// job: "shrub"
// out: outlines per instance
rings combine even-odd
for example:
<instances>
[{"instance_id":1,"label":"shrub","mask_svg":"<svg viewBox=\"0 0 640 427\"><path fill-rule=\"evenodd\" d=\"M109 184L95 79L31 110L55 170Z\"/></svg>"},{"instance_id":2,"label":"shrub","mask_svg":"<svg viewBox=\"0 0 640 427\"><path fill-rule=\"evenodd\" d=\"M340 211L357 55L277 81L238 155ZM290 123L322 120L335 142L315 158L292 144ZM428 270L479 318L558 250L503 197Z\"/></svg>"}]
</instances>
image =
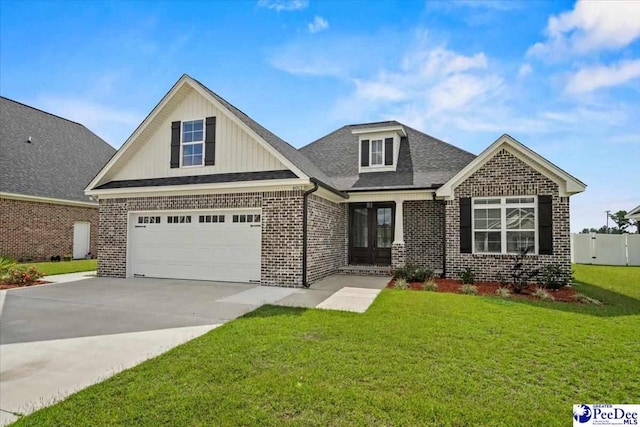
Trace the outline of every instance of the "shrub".
<instances>
[{"instance_id":1,"label":"shrub","mask_svg":"<svg viewBox=\"0 0 640 427\"><path fill-rule=\"evenodd\" d=\"M536 288L533 295L537 297L544 301L554 301L554 298L544 289L540 287Z\"/></svg>"},{"instance_id":2,"label":"shrub","mask_svg":"<svg viewBox=\"0 0 640 427\"><path fill-rule=\"evenodd\" d=\"M15 267L16 263L12 258L0 256L0 279L6 275L9 271L11 269Z\"/></svg>"},{"instance_id":3,"label":"shrub","mask_svg":"<svg viewBox=\"0 0 640 427\"><path fill-rule=\"evenodd\" d=\"M509 281L507 277L504 273L500 272L498 272L495 277L495 280L501 284L501 287L505 288L509 286Z\"/></svg>"},{"instance_id":4,"label":"shrub","mask_svg":"<svg viewBox=\"0 0 640 427\"><path fill-rule=\"evenodd\" d=\"M436 292L438 289L438 287L434 279L433 278L429 278L431 279L426 280L423 285L423 290L428 291Z\"/></svg>"},{"instance_id":5,"label":"shrub","mask_svg":"<svg viewBox=\"0 0 640 427\"><path fill-rule=\"evenodd\" d=\"M29 267L15 267L10 269L6 275L3 280L4 283L12 285L24 286L28 286L34 284L38 280L43 277L43 273L38 270L34 265Z\"/></svg>"},{"instance_id":6,"label":"shrub","mask_svg":"<svg viewBox=\"0 0 640 427\"><path fill-rule=\"evenodd\" d=\"M470 268L466 268L462 270L458 273L458 274L463 284L473 285L475 282L475 275L471 269Z\"/></svg>"},{"instance_id":7,"label":"shrub","mask_svg":"<svg viewBox=\"0 0 640 427\"><path fill-rule=\"evenodd\" d=\"M576 293L574 296L574 300L575 299L579 302L586 304L595 305L602 305L602 302L594 298L592 298L584 294L580 293Z\"/></svg>"},{"instance_id":8,"label":"shrub","mask_svg":"<svg viewBox=\"0 0 640 427\"><path fill-rule=\"evenodd\" d=\"M476 286L469 284L463 284L461 288L461 292L464 294L469 295L476 295L478 294L478 290Z\"/></svg>"},{"instance_id":9,"label":"shrub","mask_svg":"<svg viewBox=\"0 0 640 427\"><path fill-rule=\"evenodd\" d=\"M546 289L557 290L569 284L572 280L572 276L570 272L568 273L560 266L556 264L551 264L544 267L542 273L542 282Z\"/></svg>"},{"instance_id":10,"label":"shrub","mask_svg":"<svg viewBox=\"0 0 640 427\"><path fill-rule=\"evenodd\" d=\"M512 267L511 275L511 281L510 286L514 293L521 293L530 287L532 279L539 275L539 269L530 269L524 264L524 260L531 248L532 247L526 247L528 248L521 249L514 259L514 263Z\"/></svg>"},{"instance_id":11,"label":"shrub","mask_svg":"<svg viewBox=\"0 0 640 427\"><path fill-rule=\"evenodd\" d=\"M433 271L420 267L412 267L411 266L407 267L394 269L393 274L394 278L403 278L407 280L407 282L424 282L424 281L434 277Z\"/></svg>"},{"instance_id":12,"label":"shrub","mask_svg":"<svg viewBox=\"0 0 640 427\"><path fill-rule=\"evenodd\" d=\"M405 290L409 288L409 286L407 280L403 278L397 278L394 284L394 288L396 289Z\"/></svg>"},{"instance_id":13,"label":"shrub","mask_svg":"<svg viewBox=\"0 0 640 427\"><path fill-rule=\"evenodd\" d=\"M407 273L407 268L401 267L393 270L393 277L396 279L403 278L401 279L406 279L407 277L408 271Z\"/></svg>"},{"instance_id":14,"label":"shrub","mask_svg":"<svg viewBox=\"0 0 640 427\"><path fill-rule=\"evenodd\" d=\"M505 299L510 298L511 296L511 291L506 287L505 287L502 286L497 289L496 288L495 294L499 297Z\"/></svg>"}]
</instances>

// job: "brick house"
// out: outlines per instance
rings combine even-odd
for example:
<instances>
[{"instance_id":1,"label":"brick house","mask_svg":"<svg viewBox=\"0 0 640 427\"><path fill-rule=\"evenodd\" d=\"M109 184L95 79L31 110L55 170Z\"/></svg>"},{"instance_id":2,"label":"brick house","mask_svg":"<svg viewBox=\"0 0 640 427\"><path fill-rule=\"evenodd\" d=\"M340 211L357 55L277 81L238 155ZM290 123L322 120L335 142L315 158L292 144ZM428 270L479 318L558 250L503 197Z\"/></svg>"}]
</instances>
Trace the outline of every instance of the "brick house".
<instances>
[{"instance_id":1,"label":"brick house","mask_svg":"<svg viewBox=\"0 0 640 427\"><path fill-rule=\"evenodd\" d=\"M20 261L32 261L48 260L53 256L63 257L69 254L76 258L84 258L90 254L95 255L97 250L98 204L84 194L84 188L115 152L113 148L82 125L0 96L0 255L10 257Z\"/></svg>"},{"instance_id":2,"label":"brick house","mask_svg":"<svg viewBox=\"0 0 640 427\"><path fill-rule=\"evenodd\" d=\"M305 286L336 272L374 273L405 265L420 265L452 278L464 267L472 268L480 280L493 279L496 272L509 266L514 253L523 247L532 247L526 262L537 265L555 263L570 269L569 196L584 190L586 185L505 134L477 156L395 121L344 126L298 151L197 81L184 74L86 189L86 193L100 199L99 275L111 277L158 277L248 282L282 286Z\"/></svg>"}]
</instances>

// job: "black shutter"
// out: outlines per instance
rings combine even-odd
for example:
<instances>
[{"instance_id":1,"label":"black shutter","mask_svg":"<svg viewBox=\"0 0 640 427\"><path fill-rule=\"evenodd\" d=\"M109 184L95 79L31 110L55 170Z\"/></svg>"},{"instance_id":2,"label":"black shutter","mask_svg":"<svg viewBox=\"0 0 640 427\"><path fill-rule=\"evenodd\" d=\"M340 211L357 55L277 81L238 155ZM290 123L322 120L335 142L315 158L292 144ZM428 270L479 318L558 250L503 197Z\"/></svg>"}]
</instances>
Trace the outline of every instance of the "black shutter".
<instances>
[{"instance_id":1,"label":"black shutter","mask_svg":"<svg viewBox=\"0 0 640 427\"><path fill-rule=\"evenodd\" d=\"M206 120L205 152L205 166L215 165L215 153L216 131L216 117L207 117Z\"/></svg>"},{"instance_id":2,"label":"black shutter","mask_svg":"<svg viewBox=\"0 0 640 427\"><path fill-rule=\"evenodd\" d=\"M170 168L180 168L180 138L181 122L177 121L171 123L171 151Z\"/></svg>"},{"instance_id":3,"label":"black shutter","mask_svg":"<svg viewBox=\"0 0 640 427\"><path fill-rule=\"evenodd\" d=\"M362 140L361 143L361 166L369 166L369 140Z\"/></svg>"},{"instance_id":4,"label":"black shutter","mask_svg":"<svg viewBox=\"0 0 640 427\"><path fill-rule=\"evenodd\" d=\"M539 254L544 255L553 255L553 229L552 206L552 196L548 195L540 195L538 198L538 236Z\"/></svg>"},{"instance_id":5,"label":"black shutter","mask_svg":"<svg viewBox=\"0 0 640 427\"><path fill-rule=\"evenodd\" d=\"M385 153L385 165L393 165L393 138L386 138L384 142L385 146L384 145Z\"/></svg>"},{"instance_id":6,"label":"black shutter","mask_svg":"<svg viewBox=\"0 0 640 427\"><path fill-rule=\"evenodd\" d=\"M460 253L472 253L472 246L471 207L471 198L460 198Z\"/></svg>"}]
</instances>

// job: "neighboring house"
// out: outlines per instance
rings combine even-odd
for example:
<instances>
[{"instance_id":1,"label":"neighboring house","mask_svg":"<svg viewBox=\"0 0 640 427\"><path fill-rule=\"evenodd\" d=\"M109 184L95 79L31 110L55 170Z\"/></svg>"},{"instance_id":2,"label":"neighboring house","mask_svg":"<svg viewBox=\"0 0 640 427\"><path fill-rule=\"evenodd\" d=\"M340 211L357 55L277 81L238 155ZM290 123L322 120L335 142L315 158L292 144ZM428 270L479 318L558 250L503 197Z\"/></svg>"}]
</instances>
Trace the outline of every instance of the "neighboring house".
<instances>
[{"instance_id":1,"label":"neighboring house","mask_svg":"<svg viewBox=\"0 0 640 427\"><path fill-rule=\"evenodd\" d=\"M32 261L48 260L53 256L81 258L96 254L98 221L98 204L84 194L84 188L115 152L113 148L82 125L0 96L0 256L8 256L20 261Z\"/></svg>"},{"instance_id":2,"label":"neighboring house","mask_svg":"<svg viewBox=\"0 0 640 427\"><path fill-rule=\"evenodd\" d=\"M629 219L635 219L636 221L640 221L640 205L639 205L627 213L626 217ZM640 230L637 231L640 232Z\"/></svg>"},{"instance_id":3,"label":"neighboring house","mask_svg":"<svg viewBox=\"0 0 640 427\"><path fill-rule=\"evenodd\" d=\"M471 267L479 280L493 280L497 272L511 268L513 252L528 245L534 249L526 262L541 266L555 262L570 270L569 196L584 190L586 185L505 134L476 156L395 121L345 126L298 151L191 77L183 75L87 188L86 193L100 199L99 275L113 277L160 277L248 282L258 282L265 285L301 286L338 271L383 272L402 265L420 265L454 278L462 268Z\"/></svg>"}]
</instances>

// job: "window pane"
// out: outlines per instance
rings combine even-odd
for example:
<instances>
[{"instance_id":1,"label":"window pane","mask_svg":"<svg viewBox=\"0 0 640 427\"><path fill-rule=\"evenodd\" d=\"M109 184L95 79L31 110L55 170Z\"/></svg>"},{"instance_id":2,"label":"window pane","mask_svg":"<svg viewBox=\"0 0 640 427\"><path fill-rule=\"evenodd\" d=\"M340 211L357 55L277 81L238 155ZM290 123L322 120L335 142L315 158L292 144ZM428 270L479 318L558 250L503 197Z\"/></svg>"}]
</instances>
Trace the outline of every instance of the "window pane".
<instances>
[{"instance_id":1,"label":"window pane","mask_svg":"<svg viewBox=\"0 0 640 427\"><path fill-rule=\"evenodd\" d=\"M526 203L534 203L534 198L532 197L523 197L519 198L507 198L506 201L507 204Z\"/></svg>"},{"instance_id":2,"label":"window pane","mask_svg":"<svg viewBox=\"0 0 640 427\"><path fill-rule=\"evenodd\" d=\"M183 131L184 133L191 132L193 129L193 122L189 121L185 122L184 121L183 127Z\"/></svg>"},{"instance_id":3,"label":"window pane","mask_svg":"<svg viewBox=\"0 0 640 427\"><path fill-rule=\"evenodd\" d=\"M392 208L377 208L377 224L376 237L377 247L382 248L390 248L392 245Z\"/></svg>"},{"instance_id":4,"label":"window pane","mask_svg":"<svg viewBox=\"0 0 640 427\"><path fill-rule=\"evenodd\" d=\"M475 238L475 252L484 253L497 253L501 252L501 232L475 232L474 236Z\"/></svg>"},{"instance_id":5,"label":"window pane","mask_svg":"<svg viewBox=\"0 0 640 427\"><path fill-rule=\"evenodd\" d=\"M202 165L202 155L196 155L193 157L192 164L193 165Z\"/></svg>"},{"instance_id":6,"label":"window pane","mask_svg":"<svg viewBox=\"0 0 640 427\"><path fill-rule=\"evenodd\" d=\"M203 129L203 122L202 120L198 120L191 123L193 123L193 130L196 131L202 131Z\"/></svg>"},{"instance_id":7,"label":"window pane","mask_svg":"<svg viewBox=\"0 0 640 427\"><path fill-rule=\"evenodd\" d=\"M368 247L368 210L365 208L360 208L354 209L352 221L353 221L353 247L364 248Z\"/></svg>"},{"instance_id":8,"label":"window pane","mask_svg":"<svg viewBox=\"0 0 640 427\"><path fill-rule=\"evenodd\" d=\"M193 136L192 141L202 141L203 139L203 132L201 131L197 131L193 133Z\"/></svg>"},{"instance_id":9,"label":"window pane","mask_svg":"<svg viewBox=\"0 0 640 427\"><path fill-rule=\"evenodd\" d=\"M530 251L533 251L535 247L535 231L508 231L507 234L507 252L518 252L522 249L530 248Z\"/></svg>"},{"instance_id":10,"label":"window pane","mask_svg":"<svg viewBox=\"0 0 640 427\"><path fill-rule=\"evenodd\" d=\"M185 145L183 148L183 154L186 156L192 155L193 153L194 146L192 145Z\"/></svg>"},{"instance_id":11,"label":"window pane","mask_svg":"<svg viewBox=\"0 0 640 427\"><path fill-rule=\"evenodd\" d=\"M383 162L382 140L372 140L371 143L371 164L374 165L381 165Z\"/></svg>"},{"instance_id":12,"label":"window pane","mask_svg":"<svg viewBox=\"0 0 640 427\"><path fill-rule=\"evenodd\" d=\"M509 208L506 210L507 222L507 229L527 229L531 230L535 228L535 217L533 208Z\"/></svg>"},{"instance_id":13,"label":"window pane","mask_svg":"<svg viewBox=\"0 0 640 427\"><path fill-rule=\"evenodd\" d=\"M183 166L191 166L193 165L192 158L191 156L183 156Z\"/></svg>"}]
</instances>

